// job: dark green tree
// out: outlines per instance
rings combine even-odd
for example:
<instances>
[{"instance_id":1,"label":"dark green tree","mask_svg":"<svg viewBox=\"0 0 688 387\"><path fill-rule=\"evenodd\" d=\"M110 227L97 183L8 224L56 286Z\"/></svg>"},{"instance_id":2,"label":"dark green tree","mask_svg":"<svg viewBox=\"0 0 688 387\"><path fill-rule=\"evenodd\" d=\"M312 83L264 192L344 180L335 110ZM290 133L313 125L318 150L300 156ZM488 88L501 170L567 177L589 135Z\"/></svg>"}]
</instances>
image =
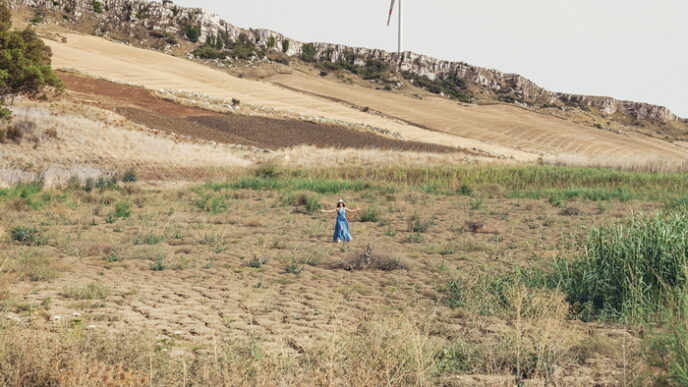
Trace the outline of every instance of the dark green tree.
<instances>
[{"instance_id":1,"label":"dark green tree","mask_svg":"<svg viewBox=\"0 0 688 387\"><path fill-rule=\"evenodd\" d=\"M45 45L32 29L28 28L21 31L11 30L11 14L9 8L4 4L0 4L0 104L4 104L7 98L20 94L36 95L45 87L54 87L61 90L63 85L51 69L51 49ZM0 119L9 120L9 110L0 105Z\"/></svg>"},{"instance_id":2,"label":"dark green tree","mask_svg":"<svg viewBox=\"0 0 688 387\"><path fill-rule=\"evenodd\" d=\"M313 62L315 61L316 49L313 43L308 43L303 45L302 50L302 59L306 62Z\"/></svg>"}]
</instances>

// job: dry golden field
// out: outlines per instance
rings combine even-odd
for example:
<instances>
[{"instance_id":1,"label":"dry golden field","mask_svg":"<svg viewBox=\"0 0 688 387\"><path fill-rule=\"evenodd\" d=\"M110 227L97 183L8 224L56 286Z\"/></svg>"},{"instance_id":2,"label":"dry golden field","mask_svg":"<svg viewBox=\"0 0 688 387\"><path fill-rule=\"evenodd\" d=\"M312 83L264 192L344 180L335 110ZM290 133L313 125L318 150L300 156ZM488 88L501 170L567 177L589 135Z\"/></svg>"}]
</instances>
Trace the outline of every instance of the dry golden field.
<instances>
[{"instance_id":1,"label":"dry golden field","mask_svg":"<svg viewBox=\"0 0 688 387\"><path fill-rule=\"evenodd\" d=\"M273 163L256 169L234 172L216 184L157 182L69 182L70 186L53 190L30 186L0 190L3 285L0 362L5 385L92 385L98 381L112 385L474 385L505 386L523 382L527 385L630 385L642 383L651 373L644 360L642 336L634 325L587 322L570 317L571 304L556 290L535 290L519 285L505 291L502 303L495 305L485 292L454 294L455 281L479 284L522 267L549 267L555 258L578 255L577 243L589 227L613 224L635 213L651 214L662 209L666 186L676 190L686 184L679 176L669 175L659 180L649 175L542 167L459 166L454 169L330 169L285 170ZM333 218L317 210L332 206L340 198L363 210L350 218L355 241L348 244L330 243ZM589 186L581 192L571 188L579 184ZM616 180L622 191L616 191L610 180Z\"/></svg>"}]
</instances>

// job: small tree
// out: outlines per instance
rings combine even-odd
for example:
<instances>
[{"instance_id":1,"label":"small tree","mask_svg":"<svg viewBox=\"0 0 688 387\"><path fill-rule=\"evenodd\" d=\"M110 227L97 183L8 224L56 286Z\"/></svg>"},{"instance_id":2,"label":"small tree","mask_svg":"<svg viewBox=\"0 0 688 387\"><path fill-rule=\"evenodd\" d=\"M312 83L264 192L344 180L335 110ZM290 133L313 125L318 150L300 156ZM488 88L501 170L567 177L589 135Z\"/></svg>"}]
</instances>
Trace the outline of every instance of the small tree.
<instances>
[{"instance_id":1,"label":"small tree","mask_svg":"<svg viewBox=\"0 0 688 387\"><path fill-rule=\"evenodd\" d=\"M20 94L37 95L44 87L51 86L61 90L63 86L50 67L52 51L47 47L31 28L27 28L21 31L11 30L11 14L9 9L5 4L0 4L0 104L4 103L8 96ZM8 120L11 114L9 110L0 105L0 120Z\"/></svg>"},{"instance_id":2,"label":"small tree","mask_svg":"<svg viewBox=\"0 0 688 387\"><path fill-rule=\"evenodd\" d=\"M269 48L274 48L276 45L276 41L274 36L270 36L268 39L267 46Z\"/></svg>"},{"instance_id":3,"label":"small tree","mask_svg":"<svg viewBox=\"0 0 688 387\"><path fill-rule=\"evenodd\" d=\"M287 53L289 49L290 43L291 42L287 39L286 39L282 41L282 51L285 53Z\"/></svg>"}]
</instances>

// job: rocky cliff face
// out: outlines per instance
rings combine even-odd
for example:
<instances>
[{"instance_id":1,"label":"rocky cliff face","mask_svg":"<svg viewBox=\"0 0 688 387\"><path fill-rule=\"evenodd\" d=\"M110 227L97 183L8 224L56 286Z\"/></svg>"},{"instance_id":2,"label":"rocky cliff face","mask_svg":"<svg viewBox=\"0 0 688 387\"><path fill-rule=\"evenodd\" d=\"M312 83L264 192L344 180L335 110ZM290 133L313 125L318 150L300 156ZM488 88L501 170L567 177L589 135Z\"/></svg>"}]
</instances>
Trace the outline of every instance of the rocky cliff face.
<instances>
[{"instance_id":1,"label":"rocky cliff face","mask_svg":"<svg viewBox=\"0 0 688 387\"><path fill-rule=\"evenodd\" d=\"M355 58L355 64L364 65L369 59L385 63L390 69L432 79L461 79L470 90L483 94L505 98L525 104L533 105L537 104L575 107L593 111L610 119L620 115L631 122L649 121L656 124L686 123L688 120L681 119L665 107L629 101L621 101L608 97L598 97L551 92L540 87L533 82L517 74L508 74L459 62L449 62L410 52L399 54L374 49L358 48L326 43L315 43L316 58L325 58L334 63L340 60ZM267 30L245 30L228 23L217 15L199 8L186 8L177 6L168 0L161 3L135 0L9 0L12 6L32 7L39 12L52 12L61 23L93 25L93 32L104 35L128 33L134 38L134 31L144 29L173 45L176 40L186 40L186 31L191 25L200 27L199 44L204 43L209 36L217 36L220 31L235 42L242 33L257 47L266 48L273 43L277 50L283 48L286 55L294 56L301 55L304 43L289 39L282 34Z\"/></svg>"}]
</instances>

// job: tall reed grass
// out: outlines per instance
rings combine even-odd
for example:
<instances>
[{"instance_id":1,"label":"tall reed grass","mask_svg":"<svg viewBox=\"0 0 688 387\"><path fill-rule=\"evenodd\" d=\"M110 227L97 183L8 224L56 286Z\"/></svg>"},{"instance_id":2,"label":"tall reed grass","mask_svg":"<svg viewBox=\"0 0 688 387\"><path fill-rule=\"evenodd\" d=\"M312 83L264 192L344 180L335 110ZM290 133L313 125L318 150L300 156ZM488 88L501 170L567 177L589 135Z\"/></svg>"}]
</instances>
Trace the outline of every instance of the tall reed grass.
<instances>
[{"instance_id":1,"label":"tall reed grass","mask_svg":"<svg viewBox=\"0 0 688 387\"><path fill-rule=\"evenodd\" d=\"M644 322L662 319L675 313L682 317L688 317L687 301L688 291L688 214L680 212L653 216L636 216L624 223L610 227L592 229L588 235L583 256L573 260L556 261L553 280L566 293L569 300L583 319L613 319L631 323Z\"/></svg>"},{"instance_id":2,"label":"tall reed grass","mask_svg":"<svg viewBox=\"0 0 688 387\"><path fill-rule=\"evenodd\" d=\"M452 306L471 306L481 314L496 314L504 307L505 293L516 284L532 289L550 288L562 291L572 307L572 315L583 320L614 321L631 324L640 324L667 321L675 317L682 319L688 317L688 212L658 214L654 216L636 216L621 224L591 229L586 237L580 256L570 259L557 259L551 268L518 269L506 275L476 280L452 279L442 287L446 302Z\"/></svg>"}]
</instances>

